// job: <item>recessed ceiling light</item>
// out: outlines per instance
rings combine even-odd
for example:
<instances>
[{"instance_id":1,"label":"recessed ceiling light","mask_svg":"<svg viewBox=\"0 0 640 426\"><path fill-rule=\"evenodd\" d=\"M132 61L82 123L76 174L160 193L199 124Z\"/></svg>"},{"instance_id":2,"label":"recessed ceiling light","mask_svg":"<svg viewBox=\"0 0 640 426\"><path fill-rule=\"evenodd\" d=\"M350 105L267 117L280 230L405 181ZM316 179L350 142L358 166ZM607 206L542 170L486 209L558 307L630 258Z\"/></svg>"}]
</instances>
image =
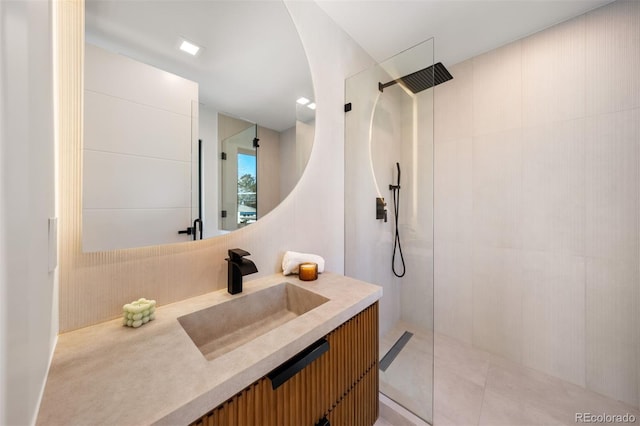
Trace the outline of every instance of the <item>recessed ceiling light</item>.
<instances>
[{"instance_id":1,"label":"recessed ceiling light","mask_svg":"<svg viewBox=\"0 0 640 426\"><path fill-rule=\"evenodd\" d=\"M309 103L310 101L310 100L304 97L300 97L296 102L302 105L305 105Z\"/></svg>"},{"instance_id":2,"label":"recessed ceiling light","mask_svg":"<svg viewBox=\"0 0 640 426\"><path fill-rule=\"evenodd\" d=\"M195 56L199 50L201 48L200 47L191 43L187 41L183 41L180 47L181 50Z\"/></svg>"},{"instance_id":3,"label":"recessed ceiling light","mask_svg":"<svg viewBox=\"0 0 640 426\"><path fill-rule=\"evenodd\" d=\"M314 102L309 104L308 103L307 107L313 110L317 109L316 108L316 104Z\"/></svg>"}]
</instances>

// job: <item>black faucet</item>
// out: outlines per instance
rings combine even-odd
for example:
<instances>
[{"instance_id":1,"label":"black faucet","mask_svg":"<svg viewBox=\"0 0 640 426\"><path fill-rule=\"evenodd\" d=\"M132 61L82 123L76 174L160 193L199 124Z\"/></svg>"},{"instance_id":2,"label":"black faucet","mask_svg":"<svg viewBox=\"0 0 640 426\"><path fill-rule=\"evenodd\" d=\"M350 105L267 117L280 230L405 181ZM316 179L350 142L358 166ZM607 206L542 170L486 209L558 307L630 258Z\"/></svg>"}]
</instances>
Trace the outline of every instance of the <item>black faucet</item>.
<instances>
[{"instance_id":1,"label":"black faucet","mask_svg":"<svg viewBox=\"0 0 640 426\"><path fill-rule=\"evenodd\" d=\"M242 258L251 254L244 250L237 248L228 250L229 258L224 259L228 262L228 292L231 294L236 294L242 292L243 276L258 272L256 265L250 260Z\"/></svg>"}]
</instances>

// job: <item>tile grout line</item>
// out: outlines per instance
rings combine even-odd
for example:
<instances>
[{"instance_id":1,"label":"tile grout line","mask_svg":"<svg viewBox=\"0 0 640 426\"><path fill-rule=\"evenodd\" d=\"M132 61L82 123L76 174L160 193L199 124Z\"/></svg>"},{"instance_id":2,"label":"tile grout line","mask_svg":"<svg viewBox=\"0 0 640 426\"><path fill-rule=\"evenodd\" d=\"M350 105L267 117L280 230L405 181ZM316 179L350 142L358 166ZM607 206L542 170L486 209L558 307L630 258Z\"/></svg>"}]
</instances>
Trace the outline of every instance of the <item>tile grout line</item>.
<instances>
[{"instance_id":1,"label":"tile grout line","mask_svg":"<svg viewBox=\"0 0 640 426\"><path fill-rule=\"evenodd\" d=\"M477 426L480 426L480 423L482 416L486 394L487 379L492 365L492 361L490 359L489 361L489 365L487 369L487 373L485 377L483 386L482 391L482 401L480 405L480 409L478 415Z\"/></svg>"},{"instance_id":2,"label":"tile grout line","mask_svg":"<svg viewBox=\"0 0 640 426\"><path fill-rule=\"evenodd\" d=\"M524 345L523 343L525 327L525 294L523 282L524 278L524 271L523 264L525 249L524 234L523 230L524 224L523 215L524 217L524 194L520 202L520 247L521 253L519 261L519 272L521 305L520 307L521 317L520 350L519 363L524 365ZM520 55L521 77L520 85L521 89L521 101L520 113L521 117L520 126L520 139L521 147L520 152L521 158L520 181L520 194L523 194L524 184L525 157L524 153L525 149L524 124L524 65L524 40L520 44Z\"/></svg>"},{"instance_id":3,"label":"tile grout line","mask_svg":"<svg viewBox=\"0 0 640 426\"><path fill-rule=\"evenodd\" d=\"M588 274L587 269L588 264L587 259L586 247L587 243L587 157L587 148L584 146L585 142L583 139L583 149L584 153L582 166L584 171L582 185L583 189L584 205L583 209L584 215L582 222L582 254L584 257L583 294L583 322L584 326L583 333L583 352L584 362L583 371L584 387L587 387L587 331L587 278ZM586 73L587 67L587 55L588 55L586 30L588 22L587 15L589 12L583 16L583 39L584 49L583 64L585 73L584 78L583 89L585 94L583 104L585 118L583 118L583 134L586 140L587 93L587 77Z\"/></svg>"}]
</instances>

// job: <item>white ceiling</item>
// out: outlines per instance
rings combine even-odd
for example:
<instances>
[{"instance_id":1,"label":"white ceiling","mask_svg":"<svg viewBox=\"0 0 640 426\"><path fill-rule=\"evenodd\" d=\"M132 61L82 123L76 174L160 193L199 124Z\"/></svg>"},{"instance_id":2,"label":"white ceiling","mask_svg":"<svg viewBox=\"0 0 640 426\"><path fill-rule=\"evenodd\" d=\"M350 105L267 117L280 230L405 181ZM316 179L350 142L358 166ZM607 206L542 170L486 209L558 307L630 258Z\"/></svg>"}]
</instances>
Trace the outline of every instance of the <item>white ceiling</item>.
<instances>
[{"instance_id":1,"label":"white ceiling","mask_svg":"<svg viewBox=\"0 0 640 426\"><path fill-rule=\"evenodd\" d=\"M513 41L611 2L611 0L414 0L315 0L321 8L378 62L382 61L431 37L435 37L435 62L443 62L446 67Z\"/></svg>"}]
</instances>

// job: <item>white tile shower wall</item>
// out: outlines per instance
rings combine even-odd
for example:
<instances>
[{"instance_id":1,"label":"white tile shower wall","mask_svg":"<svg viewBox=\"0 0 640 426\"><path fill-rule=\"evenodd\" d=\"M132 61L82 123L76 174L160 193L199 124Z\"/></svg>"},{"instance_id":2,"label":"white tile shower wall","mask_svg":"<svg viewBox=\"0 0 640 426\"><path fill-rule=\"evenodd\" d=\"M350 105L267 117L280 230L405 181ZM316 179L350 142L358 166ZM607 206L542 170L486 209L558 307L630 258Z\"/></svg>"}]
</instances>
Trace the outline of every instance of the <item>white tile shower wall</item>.
<instances>
[{"instance_id":1,"label":"white tile shower wall","mask_svg":"<svg viewBox=\"0 0 640 426\"><path fill-rule=\"evenodd\" d=\"M344 78L373 63L370 57L313 2L287 2L286 5L298 29L309 60L318 105L315 140L308 165L296 188L280 205L256 224L230 234L205 241L94 253L82 253L81 246L80 162L77 155L80 139L77 127L80 123L77 118L71 121L72 125L61 149L61 216L60 329L66 331L96 323L118 316L122 303L142 296L154 298L164 304L223 288L226 284L226 250L235 247L247 248L260 271L260 276L278 272L283 252L290 249L321 254L325 257L327 270L343 272L344 243L343 136L344 112L332 106L343 104L344 97ZM79 80L70 72L66 74L71 93L78 93ZM82 23L75 27L67 26L68 32L76 31L75 37L82 43ZM70 6L82 8L81 2L68 2ZM77 104L73 113L80 117Z\"/></svg>"},{"instance_id":2,"label":"white tile shower wall","mask_svg":"<svg viewBox=\"0 0 640 426\"><path fill-rule=\"evenodd\" d=\"M637 378L637 343L639 327L634 317L638 309L638 264L618 259L611 259L587 257L586 266L586 382L588 388L600 393L611 396L633 405L637 400L638 385Z\"/></svg>"},{"instance_id":3,"label":"white tile shower wall","mask_svg":"<svg viewBox=\"0 0 640 426\"><path fill-rule=\"evenodd\" d=\"M585 155L586 217L585 252L586 256L624 260L634 263L638 258L638 186L640 172L638 166L640 131L640 108L612 113L607 113L587 118L586 122Z\"/></svg>"},{"instance_id":4,"label":"white tile shower wall","mask_svg":"<svg viewBox=\"0 0 640 426\"><path fill-rule=\"evenodd\" d=\"M555 252L551 250L541 251L524 250L522 260L522 328L521 332L522 346L522 363L576 384L585 386L585 307L583 302L585 298L585 257Z\"/></svg>"},{"instance_id":5,"label":"white tile shower wall","mask_svg":"<svg viewBox=\"0 0 640 426\"><path fill-rule=\"evenodd\" d=\"M522 247L522 205L523 199L521 173L522 169L522 130L518 128L473 137L473 155L472 202L473 216L472 221L474 246L485 247L518 249Z\"/></svg>"},{"instance_id":6,"label":"white tile shower wall","mask_svg":"<svg viewBox=\"0 0 640 426\"><path fill-rule=\"evenodd\" d=\"M433 131L433 90L424 90L412 98L404 95L402 105L402 136L400 140L400 147L402 172L400 216L402 246L406 264L406 273L400 286L401 319L425 330L433 330L434 307L433 292L433 174ZM393 170L394 164L387 159L387 167ZM414 120L414 116L424 118L421 120Z\"/></svg>"},{"instance_id":7,"label":"white tile shower wall","mask_svg":"<svg viewBox=\"0 0 640 426\"><path fill-rule=\"evenodd\" d=\"M584 254L585 200L585 119L572 119L523 129L523 146L522 181L523 206L522 219L523 248L527 250L550 251L566 254L580 255Z\"/></svg>"},{"instance_id":8,"label":"white tile shower wall","mask_svg":"<svg viewBox=\"0 0 640 426\"><path fill-rule=\"evenodd\" d=\"M434 130L435 135L434 218L435 247L434 268L436 302L434 307L435 325L440 332L456 338L467 343L472 343L473 292L472 283L472 256L473 144L473 90L473 61L465 61L450 68L451 73L457 77L447 83L438 87L435 93Z\"/></svg>"},{"instance_id":9,"label":"white tile shower wall","mask_svg":"<svg viewBox=\"0 0 640 426\"><path fill-rule=\"evenodd\" d=\"M435 88L436 175L435 220L436 330L489 351L636 406L640 406L640 271L640 1L619 1L449 68L455 79ZM472 241L472 250L461 249Z\"/></svg>"},{"instance_id":10,"label":"white tile shower wall","mask_svg":"<svg viewBox=\"0 0 640 426\"><path fill-rule=\"evenodd\" d=\"M587 14L585 21L585 37L586 53L585 58L586 90L586 115L590 116L605 113L632 109L640 107L640 56L639 52L640 38L640 25L638 25L638 15L640 11L640 3L636 0L628 0L616 2Z\"/></svg>"},{"instance_id":11,"label":"white tile shower wall","mask_svg":"<svg viewBox=\"0 0 640 426\"><path fill-rule=\"evenodd\" d=\"M521 250L474 245L472 254L473 314L473 329L472 344L478 348L500 354L510 359L520 360L522 355L522 254Z\"/></svg>"},{"instance_id":12,"label":"white tile shower wall","mask_svg":"<svg viewBox=\"0 0 640 426\"><path fill-rule=\"evenodd\" d=\"M584 15L573 20L570 25L557 25L522 40L522 96L521 94L523 128L554 122L562 122L584 116L585 112L585 28Z\"/></svg>"},{"instance_id":13,"label":"white tile shower wall","mask_svg":"<svg viewBox=\"0 0 640 426\"><path fill-rule=\"evenodd\" d=\"M482 135L520 128L522 123L522 104L521 100L522 90L522 63L521 59L522 49L521 42L518 41L473 58L472 90L473 96L473 135Z\"/></svg>"}]
</instances>

